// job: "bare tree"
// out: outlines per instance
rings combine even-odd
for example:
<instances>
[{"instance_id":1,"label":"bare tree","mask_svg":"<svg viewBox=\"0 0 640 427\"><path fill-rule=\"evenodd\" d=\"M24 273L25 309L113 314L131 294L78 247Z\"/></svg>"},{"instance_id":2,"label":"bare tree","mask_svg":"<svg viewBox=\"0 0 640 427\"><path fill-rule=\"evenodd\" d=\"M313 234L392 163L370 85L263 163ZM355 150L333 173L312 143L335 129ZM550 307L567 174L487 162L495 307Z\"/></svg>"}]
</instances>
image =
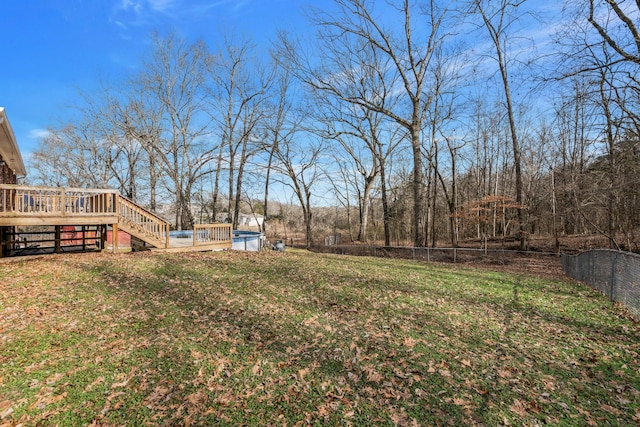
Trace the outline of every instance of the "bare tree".
<instances>
[{"instance_id":1,"label":"bare tree","mask_svg":"<svg viewBox=\"0 0 640 427\"><path fill-rule=\"evenodd\" d=\"M616 235L620 230L622 207L626 205L625 196L619 189L621 171L619 165L621 151L617 147L625 142L628 136L638 133L640 121L639 107L640 85L637 76L640 59L640 39L636 17L640 11L640 3L614 0L589 0L587 9L582 2L568 2L568 11L572 14L568 24L558 36L562 49L562 67L559 73L561 79L580 79L582 89L579 103L591 109L589 127L575 125L582 138L581 147L596 147L601 143L603 149L595 159L584 159L580 152L580 169L571 175L578 177L572 185L574 204L581 216L581 221L608 238L611 247L619 248Z\"/></svg>"},{"instance_id":2,"label":"bare tree","mask_svg":"<svg viewBox=\"0 0 640 427\"><path fill-rule=\"evenodd\" d=\"M157 210L158 190L162 173L162 169L158 167L157 148L161 146L162 125L163 121L162 107L157 99L148 96L143 87L131 83L127 96L128 102L124 121L122 125L127 134L132 136L145 152L146 163L141 164L149 171L144 176L148 178L147 184L148 194L148 206L153 211Z\"/></svg>"},{"instance_id":3,"label":"bare tree","mask_svg":"<svg viewBox=\"0 0 640 427\"><path fill-rule=\"evenodd\" d=\"M457 205L457 168L458 152L464 145L464 140L458 137L451 128L451 122L455 121L456 93L461 77L461 63L455 59L462 56L458 53L445 54L440 45L434 52L434 65L429 71L431 83L432 101L427 112L428 126L425 130L425 136L426 146L422 149L426 152L429 168L427 175L428 194L432 191L430 195L431 202L427 208L427 217L425 235L428 241L429 235L429 227L431 232L431 245L435 247L437 243L436 222L436 205L438 201L436 178L440 182L448 209L449 223L449 235L452 246L457 247L457 238L455 214ZM439 161L439 150L441 142L445 142L450 156L445 163L451 168L445 180L443 168Z\"/></svg>"},{"instance_id":4,"label":"bare tree","mask_svg":"<svg viewBox=\"0 0 640 427\"><path fill-rule=\"evenodd\" d=\"M352 194L357 194L358 200L362 200L360 196L361 191L358 170L353 170L354 164L342 158L341 153L336 153L333 157L333 165L331 172L327 173L329 183L331 184L336 201L345 211L348 235L350 243L356 241L353 231L352 216ZM334 235L338 233L334 230Z\"/></svg>"},{"instance_id":5,"label":"bare tree","mask_svg":"<svg viewBox=\"0 0 640 427\"><path fill-rule=\"evenodd\" d=\"M101 134L93 122L82 121L75 124L69 124L57 129L50 129L48 135L41 140L37 148L32 154L31 167L37 172L32 175L34 180L42 185L96 188L108 188L113 181L114 176L109 164L111 155L109 145L102 140Z\"/></svg>"},{"instance_id":6,"label":"bare tree","mask_svg":"<svg viewBox=\"0 0 640 427\"><path fill-rule=\"evenodd\" d=\"M614 221L616 206L616 198L613 190L616 182L617 163L615 146L616 142L619 138L620 127L616 124L615 114L612 100L614 89L609 81L610 77L607 68L602 67L600 70L598 82L598 87L599 101L605 121L604 132L604 138L606 143L608 163L607 165L608 187L606 192L607 218L607 235L611 248L620 249L615 236L617 226Z\"/></svg>"},{"instance_id":7,"label":"bare tree","mask_svg":"<svg viewBox=\"0 0 640 427\"><path fill-rule=\"evenodd\" d=\"M527 245L523 211L523 188L521 158L521 150L515 115L515 109L510 84L509 66L511 58L508 57L509 30L512 23L519 17L512 14L517 12L517 8L523 4L524 0L515 1L509 0L500 0L496 2L485 0L473 0L472 11L480 16L493 45L494 51L493 58L498 66L502 83L506 106L510 132L515 172L515 184L517 211L519 226L519 234L521 249L525 249Z\"/></svg>"},{"instance_id":8,"label":"bare tree","mask_svg":"<svg viewBox=\"0 0 640 427\"><path fill-rule=\"evenodd\" d=\"M267 156L265 167L266 171L264 187L264 199L263 203L264 215L264 220L262 223L262 231L266 233L267 222L269 215L269 192L271 181L271 175L276 153L278 152L281 143L289 144L295 134L296 130L302 122L301 115L296 112L294 108L294 95L293 80L292 76L286 68L279 65L276 60L277 72L275 79L275 89L271 97L268 102L268 110L272 112L266 116L264 125L265 133L265 137L263 141L263 149Z\"/></svg>"},{"instance_id":9,"label":"bare tree","mask_svg":"<svg viewBox=\"0 0 640 427\"><path fill-rule=\"evenodd\" d=\"M398 130L394 123L390 123L385 116L374 111L349 104L340 106L333 104L326 106L322 120L326 125L325 137L338 142L339 152L352 163L355 172L363 186L358 185L359 227L357 241L367 242L367 232L372 193L377 186L379 180L382 194L386 244L389 245L388 210L386 203L386 161L403 139L398 137ZM339 163L335 165L342 167Z\"/></svg>"},{"instance_id":10,"label":"bare tree","mask_svg":"<svg viewBox=\"0 0 640 427\"><path fill-rule=\"evenodd\" d=\"M421 135L425 118L425 110L431 101L427 78L427 73L435 49L445 38L442 27L447 11L439 8L438 2L432 0L416 5L408 0L389 2L384 10L385 14L394 14L402 24L399 29L386 27L374 9L374 2L367 0L335 0L336 12L315 11L315 16L312 20L318 29L318 46L314 50L319 56L316 63L301 55L302 47L285 38L281 38L282 54L287 56L297 76L313 88L350 103L384 115L405 128L410 137L413 156L413 171L412 175L413 207L412 223L414 244L420 246L424 244L423 233L423 161L421 147ZM382 65L386 67L373 70L376 78L364 93L352 84L368 77L363 71L372 66ZM375 92L381 80L386 82L387 91L382 93ZM380 60L371 65L367 61L373 54Z\"/></svg>"},{"instance_id":11,"label":"bare tree","mask_svg":"<svg viewBox=\"0 0 640 427\"><path fill-rule=\"evenodd\" d=\"M359 227L357 241L366 242L372 193L379 185L382 202L383 222L385 233L385 244L390 245L389 217L386 182L386 162L401 143L405 141L406 130L386 115L379 112L328 94L322 90L316 90L316 103L320 109L318 113L319 122L323 124L320 134L338 142L339 152L346 154L345 158L351 162L362 185L358 185ZM363 99L373 99L391 91L394 81L385 81L380 71L388 67L379 56L377 51L369 47L366 51L361 51L360 78L351 80L351 90ZM387 108L392 109L392 103L398 100L387 98Z\"/></svg>"},{"instance_id":12,"label":"bare tree","mask_svg":"<svg viewBox=\"0 0 640 427\"><path fill-rule=\"evenodd\" d=\"M313 187L319 183L323 176L321 158L324 151L324 145L322 141L314 143L306 138L292 138L280 143L274 152L277 162L272 169L283 177L277 179L293 191L293 196L297 199L303 214L303 219L305 227L305 238L307 247L312 246L314 242L312 224L313 217L312 206Z\"/></svg>"},{"instance_id":13,"label":"bare tree","mask_svg":"<svg viewBox=\"0 0 640 427\"><path fill-rule=\"evenodd\" d=\"M259 124L264 118L267 93L273 82L273 68L266 67L252 57L254 46L247 40L236 45L232 39L226 39L225 44L218 56L211 61L210 74L212 78L211 92L214 112L213 117L217 120L221 135L221 140L217 157L213 198L214 210L217 205L223 160L228 163L228 202L227 211L230 220L237 226L242 190L243 175L248 160L262 148L262 134L258 128Z\"/></svg>"},{"instance_id":14,"label":"bare tree","mask_svg":"<svg viewBox=\"0 0 640 427\"><path fill-rule=\"evenodd\" d=\"M617 54L609 57L607 63L602 66L609 66L621 62L633 62L636 66L640 65L640 34L637 22L637 17L640 10L640 3L615 0L589 0L588 22L593 26L606 44Z\"/></svg>"},{"instance_id":15,"label":"bare tree","mask_svg":"<svg viewBox=\"0 0 640 427\"><path fill-rule=\"evenodd\" d=\"M502 183L500 165L503 161L502 127L500 121L501 114L494 108L487 107L484 101L485 93L480 93L474 102L473 121L473 128L468 136L468 151L462 156L467 166L466 171L462 172L458 182L460 199L458 204L467 205L471 204L475 201L486 200L486 196L492 196L495 201L502 193ZM498 220L497 204L493 204L494 208L491 212L491 217L489 221L474 221L475 229L473 234L466 234L467 238L473 236L486 242L488 235L496 237L500 231L506 232L505 228ZM480 212L476 212L479 217Z\"/></svg>"},{"instance_id":16,"label":"bare tree","mask_svg":"<svg viewBox=\"0 0 640 427\"><path fill-rule=\"evenodd\" d=\"M97 139L94 143L105 147L106 153L105 160L118 184L118 190L132 200L137 201L138 190L146 174L140 173L146 166L143 146L139 143L133 125L131 106L127 104L128 100L120 95L123 91L102 82L101 91L84 97L84 105L78 107L86 120L92 123L98 130Z\"/></svg>"},{"instance_id":17,"label":"bare tree","mask_svg":"<svg viewBox=\"0 0 640 427\"><path fill-rule=\"evenodd\" d=\"M595 125L594 121L596 117L593 104L590 100L588 81L573 77L568 81L570 88L561 97L555 108L554 116L556 148L550 152L552 157L551 162L558 180L554 182L558 199L559 231L563 234L580 234L586 231L584 218L580 213L580 209L583 192L582 177L589 161L589 154L592 150L592 141L588 137Z\"/></svg>"},{"instance_id":18,"label":"bare tree","mask_svg":"<svg viewBox=\"0 0 640 427\"><path fill-rule=\"evenodd\" d=\"M188 44L174 33L163 39L156 34L153 39L153 50L150 56L143 61L144 69L136 79L146 96L157 100L161 115L162 132L158 139L152 138L147 141L153 144L150 148L157 167L162 170L167 190L174 195L176 211L175 221L177 229L190 228L193 223L190 198L194 184L209 172L206 168L210 161L213 149L205 143L204 139L210 131L205 102L206 94L204 89L207 52L206 46L202 42Z\"/></svg>"}]
</instances>

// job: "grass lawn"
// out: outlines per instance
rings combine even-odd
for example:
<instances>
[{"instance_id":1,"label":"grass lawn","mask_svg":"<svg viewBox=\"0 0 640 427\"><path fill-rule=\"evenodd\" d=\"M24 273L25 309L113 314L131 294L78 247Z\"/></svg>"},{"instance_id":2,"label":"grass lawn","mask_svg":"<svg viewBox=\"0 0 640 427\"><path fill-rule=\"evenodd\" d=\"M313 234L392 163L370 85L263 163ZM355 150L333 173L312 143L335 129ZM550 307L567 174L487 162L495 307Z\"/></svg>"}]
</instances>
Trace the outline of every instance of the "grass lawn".
<instances>
[{"instance_id":1,"label":"grass lawn","mask_svg":"<svg viewBox=\"0 0 640 427\"><path fill-rule=\"evenodd\" d=\"M553 280L459 266L433 265L405 260L340 256L289 251L282 253L223 252L200 254L95 254L54 256L0 264L0 426L16 425L436 425L637 425L640 421L640 324L631 320L627 312L588 287L568 280Z\"/></svg>"}]
</instances>

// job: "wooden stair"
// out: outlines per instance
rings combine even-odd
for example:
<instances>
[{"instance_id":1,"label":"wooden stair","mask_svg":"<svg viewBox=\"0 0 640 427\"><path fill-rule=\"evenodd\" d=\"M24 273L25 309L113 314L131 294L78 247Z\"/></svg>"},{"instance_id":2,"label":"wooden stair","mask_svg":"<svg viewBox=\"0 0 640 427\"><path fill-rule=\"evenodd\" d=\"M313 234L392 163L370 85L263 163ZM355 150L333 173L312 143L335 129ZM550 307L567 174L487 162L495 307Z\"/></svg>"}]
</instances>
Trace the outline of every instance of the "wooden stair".
<instances>
[{"instance_id":1,"label":"wooden stair","mask_svg":"<svg viewBox=\"0 0 640 427\"><path fill-rule=\"evenodd\" d=\"M164 249L169 248L169 238L170 224L166 221L155 214L123 196L118 195L116 205L116 209L118 216L118 228L143 241L157 248Z\"/></svg>"}]
</instances>

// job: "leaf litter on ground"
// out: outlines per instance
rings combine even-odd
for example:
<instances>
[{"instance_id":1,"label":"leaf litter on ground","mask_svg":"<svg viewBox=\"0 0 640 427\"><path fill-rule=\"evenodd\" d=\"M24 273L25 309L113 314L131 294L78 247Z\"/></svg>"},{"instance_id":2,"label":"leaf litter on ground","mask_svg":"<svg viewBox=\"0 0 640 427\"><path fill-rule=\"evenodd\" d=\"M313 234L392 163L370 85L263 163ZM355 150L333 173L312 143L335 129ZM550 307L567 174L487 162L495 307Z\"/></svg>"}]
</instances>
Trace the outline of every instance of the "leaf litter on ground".
<instances>
[{"instance_id":1,"label":"leaf litter on ground","mask_svg":"<svg viewBox=\"0 0 640 427\"><path fill-rule=\"evenodd\" d=\"M280 253L228 252L168 255L159 253L62 255L0 264L0 425L75 424L113 425L310 424L383 425L530 425L567 423L576 425L633 424L640 422L640 328L626 311L585 286L569 280L411 261L313 254L303 251Z\"/></svg>"}]
</instances>

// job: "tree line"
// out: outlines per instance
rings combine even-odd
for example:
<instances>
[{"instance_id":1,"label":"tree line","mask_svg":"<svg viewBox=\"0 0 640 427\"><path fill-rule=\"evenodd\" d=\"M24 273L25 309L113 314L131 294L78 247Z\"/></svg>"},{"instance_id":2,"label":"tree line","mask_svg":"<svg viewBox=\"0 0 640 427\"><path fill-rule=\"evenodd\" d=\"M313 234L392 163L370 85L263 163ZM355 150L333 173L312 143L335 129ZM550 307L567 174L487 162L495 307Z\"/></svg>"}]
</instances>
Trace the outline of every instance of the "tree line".
<instances>
[{"instance_id":1,"label":"tree line","mask_svg":"<svg viewBox=\"0 0 640 427\"><path fill-rule=\"evenodd\" d=\"M150 53L140 60L139 71L115 82L102 82L101 90L84 96L72 121L52 129L33 154L31 181L41 185L84 187L115 187L126 196L155 210L169 209L176 229L190 228L196 222L227 219L237 227L241 209L264 215L268 219L286 220L283 205L296 205L299 222L307 245L313 244L327 212L335 208L334 229L355 241L384 240L386 245L408 242L416 246L457 245L459 240L514 236L525 250L531 236L599 233L607 237L611 247L636 249L640 215L640 110L638 4L613 0L566 1L551 43L540 46L536 35L548 29L532 3L524 0L410 1L333 0L333 8L306 10L313 33L280 32L268 49L229 34L213 49L201 40L191 42L174 33L153 35Z\"/></svg>"}]
</instances>

